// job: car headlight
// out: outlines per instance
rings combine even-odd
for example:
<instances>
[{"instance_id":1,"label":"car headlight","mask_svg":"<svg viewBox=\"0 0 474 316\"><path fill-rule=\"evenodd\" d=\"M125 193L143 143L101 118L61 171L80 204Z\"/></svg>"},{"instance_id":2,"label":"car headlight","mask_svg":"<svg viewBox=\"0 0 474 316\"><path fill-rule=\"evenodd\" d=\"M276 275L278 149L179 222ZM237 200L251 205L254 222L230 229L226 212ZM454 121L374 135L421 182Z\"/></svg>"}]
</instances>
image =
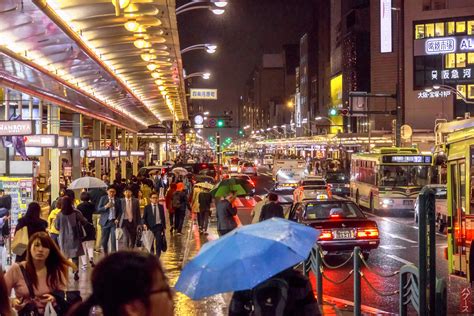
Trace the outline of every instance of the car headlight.
<instances>
[{"instance_id":1,"label":"car headlight","mask_svg":"<svg viewBox=\"0 0 474 316\"><path fill-rule=\"evenodd\" d=\"M383 199L382 202L383 205L390 205L394 204L394 200L390 199Z\"/></svg>"}]
</instances>

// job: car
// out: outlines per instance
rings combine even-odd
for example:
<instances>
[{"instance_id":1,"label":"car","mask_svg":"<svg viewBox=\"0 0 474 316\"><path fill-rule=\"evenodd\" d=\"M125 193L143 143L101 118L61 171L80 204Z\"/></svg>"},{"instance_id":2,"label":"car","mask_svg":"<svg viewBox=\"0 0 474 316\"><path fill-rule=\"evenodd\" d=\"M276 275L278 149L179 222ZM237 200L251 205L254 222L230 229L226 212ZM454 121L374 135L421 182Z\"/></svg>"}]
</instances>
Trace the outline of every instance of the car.
<instances>
[{"instance_id":1,"label":"car","mask_svg":"<svg viewBox=\"0 0 474 316\"><path fill-rule=\"evenodd\" d=\"M255 176L258 176L257 167L254 163L250 162L245 162L239 166L239 173L246 174L251 174Z\"/></svg>"},{"instance_id":2,"label":"car","mask_svg":"<svg viewBox=\"0 0 474 316\"><path fill-rule=\"evenodd\" d=\"M447 205L447 189L446 185L440 184L434 184L426 186L435 190L435 206L436 222L438 226L439 233L445 233L445 229L447 225L448 216ZM419 196L417 196L414 205L414 216L415 224L418 225L419 219Z\"/></svg>"},{"instance_id":3,"label":"car","mask_svg":"<svg viewBox=\"0 0 474 316\"><path fill-rule=\"evenodd\" d=\"M268 166L269 169L271 169L273 165L273 155L269 154L265 154L267 155L264 155L262 162L262 164Z\"/></svg>"},{"instance_id":4,"label":"car","mask_svg":"<svg viewBox=\"0 0 474 316\"><path fill-rule=\"evenodd\" d=\"M334 195L345 196L349 196L350 194L350 179L349 177L346 173L338 171L340 172L327 172L325 176L326 183L330 186L331 191Z\"/></svg>"},{"instance_id":5,"label":"car","mask_svg":"<svg viewBox=\"0 0 474 316\"><path fill-rule=\"evenodd\" d=\"M364 257L367 261L371 250L378 248L380 241L379 234L379 230L376 222L367 218L359 207L352 201L339 197L323 200L308 200L294 203L291 209L288 220L289 219L322 231L317 242L324 253L331 255L341 255L352 252L356 246L360 247Z\"/></svg>"},{"instance_id":6,"label":"car","mask_svg":"<svg viewBox=\"0 0 474 316\"><path fill-rule=\"evenodd\" d=\"M299 202L304 200L325 199L329 199L332 195L330 187L327 185L325 180L321 177L316 177L307 177L300 181L298 187L294 190L293 195L293 200Z\"/></svg>"},{"instance_id":7,"label":"car","mask_svg":"<svg viewBox=\"0 0 474 316\"><path fill-rule=\"evenodd\" d=\"M239 162L242 161L238 158L233 158L229 160L228 164L228 168L229 172L238 172L239 166Z\"/></svg>"},{"instance_id":8,"label":"car","mask_svg":"<svg viewBox=\"0 0 474 316\"><path fill-rule=\"evenodd\" d=\"M252 191L250 193L251 195L255 194L255 183L251 178L251 177L245 174L233 173L232 173L228 175L228 178L241 179L246 181L251 185L249 186L253 187Z\"/></svg>"}]
</instances>

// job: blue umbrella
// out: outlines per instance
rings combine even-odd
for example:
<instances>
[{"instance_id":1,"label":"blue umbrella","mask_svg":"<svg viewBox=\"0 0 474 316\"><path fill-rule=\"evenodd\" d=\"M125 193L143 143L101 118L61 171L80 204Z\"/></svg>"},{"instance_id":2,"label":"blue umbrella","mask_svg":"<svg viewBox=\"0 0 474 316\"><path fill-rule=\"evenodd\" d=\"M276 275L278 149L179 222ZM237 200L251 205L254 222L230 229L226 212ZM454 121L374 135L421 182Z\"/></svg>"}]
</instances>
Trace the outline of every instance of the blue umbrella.
<instances>
[{"instance_id":1,"label":"blue umbrella","mask_svg":"<svg viewBox=\"0 0 474 316\"><path fill-rule=\"evenodd\" d=\"M177 282L175 288L195 300L220 293L252 289L257 285L282 271L299 263L306 259L320 234L318 230L310 227L280 218L273 218L259 223L240 227L220 238L204 245L196 257L191 260L183 269Z\"/></svg>"}]
</instances>

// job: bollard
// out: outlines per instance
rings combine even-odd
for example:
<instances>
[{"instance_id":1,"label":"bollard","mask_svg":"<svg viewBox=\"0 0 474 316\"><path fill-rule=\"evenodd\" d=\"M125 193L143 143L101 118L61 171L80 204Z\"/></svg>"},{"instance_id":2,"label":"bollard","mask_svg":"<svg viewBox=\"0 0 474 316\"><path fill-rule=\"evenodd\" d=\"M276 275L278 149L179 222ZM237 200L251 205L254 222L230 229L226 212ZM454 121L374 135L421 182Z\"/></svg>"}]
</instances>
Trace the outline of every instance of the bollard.
<instances>
[{"instance_id":1,"label":"bollard","mask_svg":"<svg viewBox=\"0 0 474 316\"><path fill-rule=\"evenodd\" d=\"M354 250L354 273L353 271L354 279L354 315L357 316L361 316L361 278L360 274L361 266L361 259L360 257L361 251L360 247L355 247Z\"/></svg>"},{"instance_id":2,"label":"bollard","mask_svg":"<svg viewBox=\"0 0 474 316\"><path fill-rule=\"evenodd\" d=\"M323 283L322 285L323 279L321 270L322 264L322 260L319 246L319 244L315 250L316 254L316 272L317 292L317 296L318 304L322 305L323 303Z\"/></svg>"}]
</instances>

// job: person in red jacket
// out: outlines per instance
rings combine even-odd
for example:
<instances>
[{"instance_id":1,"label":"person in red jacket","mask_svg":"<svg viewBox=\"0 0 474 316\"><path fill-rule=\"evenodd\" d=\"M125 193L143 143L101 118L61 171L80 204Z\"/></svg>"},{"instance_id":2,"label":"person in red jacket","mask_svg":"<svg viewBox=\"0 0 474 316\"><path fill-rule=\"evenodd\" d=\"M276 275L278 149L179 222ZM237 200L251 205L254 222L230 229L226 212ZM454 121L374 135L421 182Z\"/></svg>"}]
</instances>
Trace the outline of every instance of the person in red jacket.
<instances>
[{"instance_id":1,"label":"person in red jacket","mask_svg":"<svg viewBox=\"0 0 474 316\"><path fill-rule=\"evenodd\" d=\"M173 233L174 229L174 209L172 206L172 201L173 195L176 190L177 186L176 183L171 183L171 184L166 194L165 198L166 210L167 208L169 214L170 228L170 232Z\"/></svg>"}]
</instances>

